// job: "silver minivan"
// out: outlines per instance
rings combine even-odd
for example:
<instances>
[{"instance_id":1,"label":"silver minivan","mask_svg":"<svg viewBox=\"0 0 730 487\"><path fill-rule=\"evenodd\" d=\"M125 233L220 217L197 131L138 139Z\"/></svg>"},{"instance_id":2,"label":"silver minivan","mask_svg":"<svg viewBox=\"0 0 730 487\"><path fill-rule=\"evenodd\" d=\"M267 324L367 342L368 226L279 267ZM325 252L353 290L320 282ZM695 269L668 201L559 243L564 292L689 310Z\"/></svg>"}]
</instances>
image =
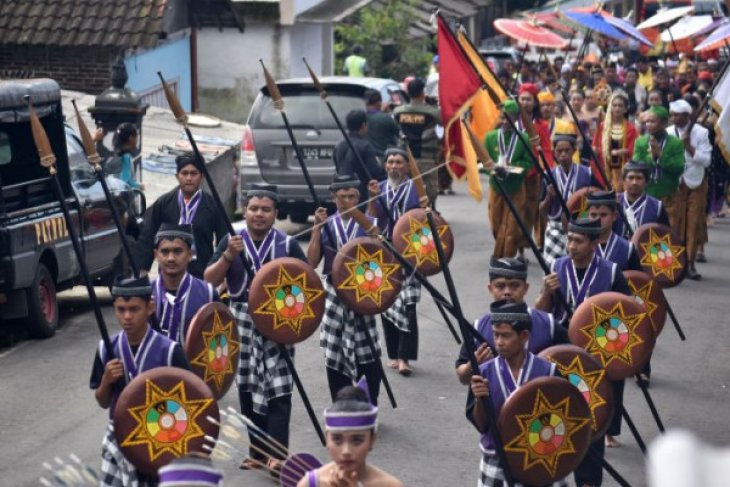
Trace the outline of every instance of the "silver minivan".
<instances>
[{"instance_id":1,"label":"silver minivan","mask_svg":"<svg viewBox=\"0 0 730 487\"><path fill-rule=\"evenodd\" d=\"M283 219L288 216L295 223L305 223L315 208L281 115L274 106L265 85L260 91L251 109L242 137L240 168L241 190L245 191L253 184L277 184L281 202L278 216ZM334 119L309 78L296 78L277 81L284 101L284 108L319 198L323 201L329 201L329 187L335 172L332 156L335 145L343 139ZM344 126L347 113L354 109L364 109L363 96L366 89L380 90L384 102L396 106L406 102L406 96L397 82L387 79L330 76L319 78L329 96L329 100Z\"/></svg>"}]
</instances>

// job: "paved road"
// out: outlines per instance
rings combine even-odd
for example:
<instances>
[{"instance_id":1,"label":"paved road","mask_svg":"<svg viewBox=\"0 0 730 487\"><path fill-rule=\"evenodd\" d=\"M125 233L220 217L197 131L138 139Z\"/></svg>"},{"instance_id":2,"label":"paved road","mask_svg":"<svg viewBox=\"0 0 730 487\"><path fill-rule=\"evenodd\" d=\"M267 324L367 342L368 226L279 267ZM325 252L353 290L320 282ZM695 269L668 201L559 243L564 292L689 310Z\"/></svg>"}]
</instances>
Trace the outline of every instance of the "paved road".
<instances>
[{"instance_id":1,"label":"paved road","mask_svg":"<svg viewBox=\"0 0 730 487\"><path fill-rule=\"evenodd\" d=\"M75 291L62 298L63 324L56 337L46 341L27 341L0 351L0 472L2 486L37 486L43 462L74 452L94 466L99 465L99 446L107 415L97 407L87 383L98 333L81 291ZM421 329L420 358L411 379L389 374L400 406L393 411L382 394L378 442L370 458L376 464L397 475L409 486L470 486L476 483L479 457L476 432L464 419L463 411L466 389L457 383L452 368L458 350L430 298L425 296L418 310ZM730 341L725 333L730 261L730 221L719 220L711 232L712 243L706 248L710 263L699 268L706 279L699 283L687 281L667 294L689 338L683 344L669 323L658 342L653 361L655 369L651 391L666 427L687 427L712 444L726 443L730 429L718 410L728 405L730 373L725 357ZM485 203L478 205L467 196L465 186L459 186L460 195L439 198L438 205L455 230L457 251L451 264L467 317L474 318L489 306L486 290L488 256L493 243L488 228ZM298 347L297 366L318 415L329 403L321 351L314 337ZM621 448L609 451L608 459L634 486L645 485L643 460L637 446L625 430ZM324 460L328 454L319 444L299 398L294 399L291 446L293 451L311 451ZM659 433L635 384L627 384L626 405L646 441L651 441ZM269 486L273 484L256 473L238 471L236 461L222 463L229 485ZM531 302L540 286L538 266L531 264ZM107 291L99 289L108 323L114 323ZM222 404L236 406L233 392L229 393ZM432 278L439 288L446 290L441 277ZM617 485L609 480L603 485Z\"/></svg>"}]
</instances>

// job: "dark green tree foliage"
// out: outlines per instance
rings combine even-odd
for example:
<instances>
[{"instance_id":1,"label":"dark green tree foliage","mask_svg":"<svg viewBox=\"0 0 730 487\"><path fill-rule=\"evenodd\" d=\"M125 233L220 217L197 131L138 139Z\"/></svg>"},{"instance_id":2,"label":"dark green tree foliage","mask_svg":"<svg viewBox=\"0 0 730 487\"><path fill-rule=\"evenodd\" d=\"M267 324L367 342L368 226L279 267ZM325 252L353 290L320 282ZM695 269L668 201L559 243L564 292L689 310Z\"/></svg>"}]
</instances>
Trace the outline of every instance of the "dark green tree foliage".
<instances>
[{"instance_id":1,"label":"dark green tree foliage","mask_svg":"<svg viewBox=\"0 0 730 487\"><path fill-rule=\"evenodd\" d=\"M389 78L400 80L409 75L418 75L423 77L427 75L429 65L435 51L435 35L428 34L416 39L410 36L409 25L417 18L414 13L416 0L385 0L361 9L335 28L336 74L344 74L344 59L352 53L353 46L358 45L363 49L362 55L367 59L370 76Z\"/></svg>"}]
</instances>

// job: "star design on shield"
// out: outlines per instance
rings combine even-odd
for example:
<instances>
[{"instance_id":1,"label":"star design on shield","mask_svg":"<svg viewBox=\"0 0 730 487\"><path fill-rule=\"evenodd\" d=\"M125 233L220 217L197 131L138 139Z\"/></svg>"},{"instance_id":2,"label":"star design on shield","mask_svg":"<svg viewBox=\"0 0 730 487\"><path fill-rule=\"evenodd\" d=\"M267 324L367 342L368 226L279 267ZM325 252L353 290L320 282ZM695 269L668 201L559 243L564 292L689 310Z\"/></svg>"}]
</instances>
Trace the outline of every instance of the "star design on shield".
<instances>
[{"instance_id":1,"label":"star design on shield","mask_svg":"<svg viewBox=\"0 0 730 487\"><path fill-rule=\"evenodd\" d=\"M416 258L416 268L427 262L431 262L436 265L439 265L439 261L438 254L431 230L427 221L416 219L418 218L409 218L409 232L401 236L407 245L403 252L404 257ZM447 224L437 225L438 235L443 237L448 228ZM441 242L445 251L447 246L442 237Z\"/></svg>"},{"instance_id":2,"label":"star design on shield","mask_svg":"<svg viewBox=\"0 0 730 487\"><path fill-rule=\"evenodd\" d=\"M672 244L670 232L660 237L651 227L647 243L641 243L642 251L641 265L650 267L653 276L665 275L669 279L674 279L674 275L676 271L681 271L682 267L679 257L686 250L684 246Z\"/></svg>"},{"instance_id":3,"label":"star design on shield","mask_svg":"<svg viewBox=\"0 0 730 487\"><path fill-rule=\"evenodd\" d=\"M649 280L643 287L637 287L629 279L628 283L634 295L636 301L645 306L653 328L656 332L658 328L652 317L659 305L651 300L651 294L653 290L654 282L653 280Z\"/></svg>"},{"instance_id":4,"label":"star design on shield","mask_svg":"<svg viewBox=\"0 0 730 487\"><path fill-rule=\"evenodd\" d=\"M602 368L592 372L586 371L580 356L576 355L570 363L565 366L556 362L556 365L560 373L573 385L581 392L589 406L591 413L593 429L597 429L597 422L595 414L596 409L606 404L605 398L598 393L598 384L602 381L605 376L605 369Z\"/></svg>"},{"instance_id":5,"label":"star design on shield","mask_svg":"<svg viewBox=\"0 0 730 487\"><path fill-rule=\"evenodd\" d=\"M253 312L263 315L269 315L273 317L273 327L274 331L282 327L287 326L299 336L300 333L302 321L316 316L311 307L311 303L323 294L324 290L313 288L308 288L306 271L295 277L289 275L284 266L280 266L278 279L276 283L263 286L269 298Z\"/></svg>"},{"instance_id":6,"label":"star design on shield","mask_svg":"<svg viewBox=\"0 0 730 487\"><path fill-rule=\"evenodd\" d=\"M380 306L384 292L394 289L389 277L400 267L396 264L390 264L383 261L383 249L379 249L370 254L362 245L358 245L355 259L345 263L349 275L339 287L344 290L354 290L356 294L356 300L359 302L367 298L373 301L376 305Z\"/></svg>"},{"instance_id":7,"label":"star design on shield","mask_svg":"<svg viewBox=\"0 0 730 487\"><path fill-rule=\"evenodd\" d=\"M153 461L164 453L169 453L178 458L188 454L188 442L205 434L197 422L197 417L215 400L211 398L205 399L188 399L184 382L180 381L171 390L164 390L148 379L146 383L146 394L145 403L139 406L129 408L129 413L137 423L133 431L121 442L120 446L125 447L140 445L147 445L149 459Z\"/></svg>"},{"instance_id":8,"label":"star design on shield","mask_svg":"<svg viewBox=\"0 0 730 487\"><path fill-rule=\"evenodd\" d=\"M621 360L629 366L633 366L632 349L645 341L634 331L645 317L647 313L641 313L630 315L624 312L622 302L618 302L608 311L592 303L592 322L580 328L580 332L588 338L589 342L585 348L590 353L600 358L601 363L604 368L614 360Z\"/></svg>"},{"instance_id":9,"label":"star design on shield","mask_svg":"<svg viewBox=\"0 0 730 487\"><path fill-rule=\"evenodd\" d=\"M523 470L528 470L537 465L542 465L554 478L560 456L577 452L572 440L574 434L590 422L590 419L570 416L570 397L565 397L553 405L543 394L542 390L538 390L536 399L531 413L515 416L521 431L504 446L506 452L523 453Z\"/></svg>"},{"instance_id":10,"label":"star design on shield","mask_svg":"<svg viewBox=\"0 0 730 487\"><path fill-rule=\"evenodd\" d=\"M214 309L214 317L212 331L202 331L203 339L205 346L197 356L191 361L191 365L196 365L202 368L204 372L203 380L208 384L211 380L215 385L220 393L227 375L234 373L233 366L230 357L238 353L240 345L237 340L233 338L233 333L234 321L230 320L224 324L221 319L219 312Z\"/></svg>"}]
</instances>

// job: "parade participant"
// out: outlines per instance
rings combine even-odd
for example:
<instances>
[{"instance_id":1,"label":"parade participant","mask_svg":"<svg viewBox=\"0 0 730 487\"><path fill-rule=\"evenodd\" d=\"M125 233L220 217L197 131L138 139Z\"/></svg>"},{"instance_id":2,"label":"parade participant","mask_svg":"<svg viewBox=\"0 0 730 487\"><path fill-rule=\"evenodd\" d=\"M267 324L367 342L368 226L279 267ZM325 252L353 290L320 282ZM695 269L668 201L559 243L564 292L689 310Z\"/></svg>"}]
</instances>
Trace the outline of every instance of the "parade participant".
<instances>
[{"instance_id":1,"label":"parade participant","mask_svg":"<svg viewBox=\"0 0 730 487\"><path fill-rule=\"evenodd\" d=\"M366 107L367 121L367 130L366 137L374 148L378 157L382 158L387 147L395 145L399 134L398 126L390 115L383 112L382 107L383 102L381 93L377 90L369 89L365 91L364 98Z\"/></svg>"},{"instance_id":2,"label":"parade participant","mask_svg":"<svg viewBox=\"0 0 730 487\"><path fill-rule=\"evenodd\" d=\"M618 265L600 257L597 251L602 229L600 219L579 219L569 222L567 242L568 256L558 259L551 267L552 273L545 277L543 287L535 304L536 308L552 312L558 322L567 327L568 314L557 299L553 299L555 292L560 291L571 307L576 308L588 297L608 291L618 292L630 296L632 292ZM620 411L617 406L609 431L604 442L596 441L589 447L596 453L586 458L576 471L576 485L600 486L602 479L601 463L595 460L596 455L603 457L605 446L614 447L619 445L614 437L620 433ZM621 405L624 382L613 383L615 404Z\"/></svg>"},{"instance_id":3,"label":"parade participant","mask_svg":"<svg viewBox=\"0 0 730 487\"><path fill-rule=\"evenodd\" d=\"M402 483L393 476L367 462L367 457L376 442L377 418L377 407L369 403L367 395L364 391L356 387L348 386L339 391L332 406L325 410L326 447L333 461L317 469L307 472L296 487L403 487Z\"/></svg>"},{"instance_id":4,"label":"parade participant","mask_svg":"<svg viewBox=\"0 0 730 487\"><path fill-rule=\"evenodd\" d=\"M410 100L408 104L397 107L394 111L394 118L407 140L409 146L423 177L429 200L434 207L438 193L438 173L436 168L441 146L436 129L437 125L441 125L441 114L438 107L426 103L425 94L425 84L422 79L417 78L410 82L407 89Z\"/></svg>"},{"instance_id":5,"label":"parade participant","mask_svg":"<svg viewBox=\"0 0 730 487\"><path fill-rule=\"evenodd\" d=\"M330 279L333 263L338 249L354 238L367 236L367 232L346 212L354 207L359 199L359 190L360 182L352 176L336 176L330 188L338 211L328 219L326 208L317 208L314 217L314 225L307 251L308 261L312 267L316 267L324 256L322 275L326 292L326 305L320 331L320 347L325 350L325 362L330 393L333 400L339 390L357 381L360 377L365 376L369 387L370 396L376 406L380 387L380 370L375 362L380 356L379 340L375 316L357 314L346 306L338 297ZM364 333L370 335L376 350L372 350ZM331 236L335 238L336 242L330 240ZM325 231L324 226L330 229Z\"/></svg>"},{"instance_id":6,"label":"parade participant","mask_svg":"<svg viewBox=\"0 0 730 487\"><path fill-rule=\"evenodd\" d=\"M679 90L672 84L669 72L665 69L658 69L654 75L654 83L652 88L660 91L664 108L669 108L669 103L681 99L682 96Z\"/></svg>"},{"instance_id":7,"label":"parade participant","mask_svg":"<svg viewBox=\"0 0 730 487\"><path fill-rule=\"evenodd\" d=\"M635 118L643 111L646 104L647 90L642 85L638 83L638 69L631 67L626 69L625 74L625 80L624 87L628 96L628 112L630 121L634 123Z\"/></svg>"},{"instance_id":8,"label":"parade participant","mask_svg":"<svg viewBox=\"0 0 730 487\"><path fill-rule=\"evenodd\" d=\"M158 487L223 487L223 473L214 465L209 456L202 453L193 451L182 457L173 459L170 463L158 469L159 483Z\"/></svg>"},{"instance_id":9,"label":"parade participant","mask_svg":"<svg viewBox=\"0 0 730 487\"><path fill-rule=\"evenodd\" d=\"M681 139L667 132L665 128L669 117L668 111L663 107L651 107L645 115L647 134L637 138L634 148L633 161L650 166L651 174L646 192L650 195L662 200L664 206L669 216L672 228L677 229L681 226L680 209L676 201L680 178L684 170L685 161L684 156L684 145Z\"/></svg>"},{"instance_id":10,"label":"parade participant","mask_svg":"<svg viewBox=\"0 0 730 487\"><path fill-rule=\"evenodd\" d=\"M333 151L333 159L337 174L350 175L361 181L360 194L360 205L365 203L368 175L378 180L383 179L383 170L378 162L376 150L366 137L368 131L367 114L362 110L350 110L346 117L346 122L349 140L356 153L350 148L348 141L344 139L337 143ZM360 160L364 161L365 167L361 165Z\"/></svg>"},{"instance_id":11,"label":"parade participant","mask_svg":"<svg viewBox=\"0 0 730 487\"><path fill-rule=\"evenodd\" d=\"M538 98L542 119L546 121L548 125L548 130L551 138L556 134L575 134L576 130L572 121L567 121L556 117L556 100L554 95L549 91L542 91L538 94Z\"/></svg>"},{"instance_id":12,"label":"parade participant","mask_svg":"<svg viewBox=\"0 0 730 487\"><path fill-rule=\"evenodd\" d=\"M158 264L160 274L152 283L156 313L161 331L166 336L184 346L189 325L198 310L204 305L219 299L217 293L212 285L189 274L187 270L192 258L193 237L191 224L175 224L163 223L155 237L155 257Z\"/></svg>"},{"instance_id":13,"label":"parade participant","mask_svg":"<svg viewBox=\"0 0 730 487\"><path fill-rule=\"evenodd\" d=\"M618 202L615 191L595 191L586 196L588 207L588 217L592 219L599 219L601 224L601 232L599 238L599 244L596 249L598 256L604 259L617 264L621 271L630 270L642 270L639 256L633 244L613 231L613 227L616 221L620 219Z\"/></svg>"},{"instance_id":14,"label":"parade participant","mask_svg":"<svg viewBox=\"0 0 730 487\"><path fill-rule=\"evenodd\" d=\"M368 187L370 198L368 213L377 219L378 224L386 238L391 239L395 223L401 215L411 209L419 207L419 199L409 175L408 156L407 152L399 148L386 149L386 166L387 180L380 182L370 181ZM418 351L418 328L416 306L420 298L420 283L411 277L404 282L400 295L392 307L381 315L388 357L391 361L388 366L395 369L402 375L409 376L413 373L409 362L417 359Z\"/></svg>"},{"instance_id":15,"label":"parade participant","mask_svg":"<svg viewBox=\"0 0 730 487\"><path fill-rule=\"evenodd\" d=\"M503 301L511 303L522 304L529 289L527 281L527 265L514 258L492 258L489 267L489 280L488 289L494 301ZM562 327L556 325L552 316L548 313L527 307L532 326L530 336L527 345L527 350L535 354L552 345L568 342L567 331ZM475 351L477 362L481 364L492 358L492 350L496 349L495 339L492 328L492 315L488 313L475 320L474 326L485 339L487 343L477 343ZM466 347L463 343L455 365L457 375L462 384L469 385L472 374Z\"/></svg>"},{"instance_id":16,"label":"parade participant","mask_svg":"<svg viewBox=\"0 0 730 487\"><path fill-rule=\"evenodd\" d=\"M176 157L176 176L178 187L160 196L145 213L144 225L134 250L136 260L144 274L149 271L154 259L154 238L162 223L192 225L194 238L193 260L188 267L188 272L198 278L202 278L205 267L213 253L213 238L218 242L228 233L224 218L220 213L212 196L201 188L202 174L195 157L191 152Z\"/></svg>"},{"instance_id":17,"label":"parade participant","mask_svg":"<svg viewBox=\"0 0 730 487\"><path fill-rule=\"evenodd\" d=\"M292 374L280 352L279 345L261 334L255 327L248 310L248 300L249 288L254 275L250 275L241 261L240 254L244 255L252 272L257 272L266 263L279 257L294 257L306 262L306 257L296 240L273 227L277 215L279 199L275 185L255 185L247 192L244 205L245 228L233 237L226 235L220 242L205 272L205 280L217 287L225 279L230 297L231 310L236 319L241 338L239 369L237 379L239 399L242 413L247 416L262 430L284 445L288 446L293 381ZM268 460L261 452L251 448L249 457L242 461L240 468L245 469L264 468L275 472L281 469L281 453L267 448L256 436L250 435L250 443L269 454ZM288 353L293 356L294 346L287 346Z\"/></svg>"},{"instance_id":18,"label":"parade participant","mask_svg":"<svg viewBox=\"0 0 730 487\"><path fill-rule=\"evenodd\" d=\"M700 280L701 276L695 268L698 247L701 242L702 225L706 224L706 215L708 184L705 174L711 163L712 150L707 129L696 123L690 128L690 120L693 110L691 105L686 101L682 99L670 103L670 112L673 124L667 128L667 132L681 139L684 145L684 155L685 163L679 186L676 205L679 225L674 228L685 242L688 262L687 278L694 280Z\"/></svg>"},{"instance_id":19,"label":"parade participant","mask_svg":"<svg viewBox=\"0 0 730 487\"><path fill-rule=\"evenodd\" d=\"M102 340L97 350L90 379L90 386L100 407L109 410L109 420L105 437L102 442L101 486L118 487L136 485L140 487L156 485L156 479L147 477L137 472L133 465L126 460L115 439L113 417L116 401L125 385L139 374L157 367L170 366L183 368L189 370L189 365L179 344L154 331L148 324L148 318L154 311L154 304L152 300L152 288L147 277L137 279L120 277L116 279L111 291L115 315L122 330L111 339L113 359L109 359L110 355Z\"/></svg>"},{"instance_id":20,"label":"parade participant","mask_svg":"<svg viewBox=\"0 0 730 487\"><path fill-rule=\"evenodd\" d=\"M561 196L566 202L573 193L585 187L598 185L590 168L586 166L574 164L570 155L575 152L576 144L576 136L569 134L557 134L553 136L554 152L557 164L555 168L551 170L556 181L561 191ZM540 211L548 220L545 235L545 242L543 254L548 265L566 254L566 234L563 223L563 212L553 185L547 185L545 197L540 204Z\"/></svg>"},{"instance_id":21,"label":"parade participant","mask_svg":"<svg viewBox=\"0 0 730 487\"><path fill-rule=\"evenodd\" d=\"M580 117L588 123L588 130L585 134L589 137L592 137L596 131L599 123L603 116L603 112L598 103L594 89L586 89L584 92L585 98Z\"/></svg>"},{"instance_id":22,"label":"parade participant","mask_svg":"<svg viewBox=\"0 0 730 487\"><path fill-rule=\"evenodd\" d=\"M649 62L648 58L641 56L637 59L636 66L638 74L638 84L642 86L646 91L650 90L654 82L654 78L653 69Z\"/></svg>"},{"instance_id":23,"label":"parade participant","mask_svg":"<svg viewBox=\"0 0 730 487\"><path fill-rule=\"evenodd\" d=\"M629 161L623 168L623 186L624 192L619 195L618 199L627 221L631 229L627 228L623 218L618 218L614 224L614 232L628 239L640 226L650 223L658 223L669 226L669 221L667 213L661 201L646 194L646 189L651 171L648 166Z\"/></svg>"},{"instance_id":24,"label":"parade participant","mask_svg":"<svg viewBox=\"0 0 730 487\"><path fill-rule=\"evenodd\" d=\"M525 147L517 138L521 137L527 142L525 134L513 131L512 127L519 115L520 109L517 103L513 100L507 100L503 103L499 128L487 133L484 144L492 160L484 161L485 169L490 172L490 187L488 204L490 224L495 241L493 257L514 257L517 253L522 237L519 227L504 198L509 197L518 211L523 210L526 205L527 195L524 182L526 171L521 174L510 173L498 175L493 172L496 167L498 171L507 166L520 167L527 170L533 166L533 162ZM498 176L507 195L501 194L494 180Z\"/></svg>"},{"instance_id":25,"label":"parade participant","mask_svg":"<svg viewBox=\"0 0 730 487\"><path fill-rule=\"evenodd\" d=\"M555 365L536 356L526 349L533 328L526 304L518 304L505 301L496 301L490 306L493 335L498 356L480 365L480 374L471 376L469 392L466 409L467 418L481 434L480 444L481 454L479 487L506 485L503 467L495 451L494 432L489 431L487 413L483 407L481 400L486 397L492 403L494 412L497 418L508 397L517 389L529 381L541 377L558 375ZM563 480L552 484L556 486L568 486Z\"/></svg>"},{"instance_id":26,"label":"parade participant","mask_svg":"<svg viewBox=\"0 0 730 487\"><path fill-rule=\"evenodd\" d=\"M598 159L610 181L611 186L618 191L622 191L621 167L631 158L634 148L634 144L638 134L633 124L628 121L627 116L628 98L625 92L616 90L612 95L606 115L596 131L593 140L593 145L597 150Z\"/></svg>"}]
</instances>

